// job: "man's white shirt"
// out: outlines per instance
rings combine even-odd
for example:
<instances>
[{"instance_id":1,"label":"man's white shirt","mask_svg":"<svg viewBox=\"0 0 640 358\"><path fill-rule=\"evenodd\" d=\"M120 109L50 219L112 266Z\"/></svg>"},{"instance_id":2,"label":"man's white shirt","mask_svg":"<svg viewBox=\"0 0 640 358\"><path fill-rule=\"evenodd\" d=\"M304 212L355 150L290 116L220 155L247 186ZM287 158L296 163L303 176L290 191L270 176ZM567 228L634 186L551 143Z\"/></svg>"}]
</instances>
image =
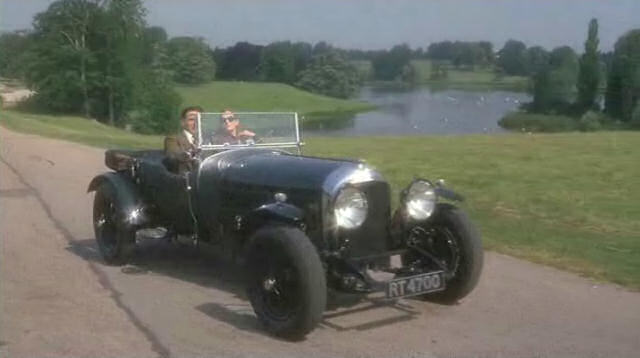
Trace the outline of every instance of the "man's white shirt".
<instances>
[{"instance_id":1,"label":"man's white shirt","mask_svg":"<svg viewBox=\"0 0 640 358\"><path fill-rule=\"evenodd\" d=\"M183 130L185 135L186 136L188 140L191 145L195 145L195 139L192 133L191 134L187 129Z\"/></svg>"}]
</instances>

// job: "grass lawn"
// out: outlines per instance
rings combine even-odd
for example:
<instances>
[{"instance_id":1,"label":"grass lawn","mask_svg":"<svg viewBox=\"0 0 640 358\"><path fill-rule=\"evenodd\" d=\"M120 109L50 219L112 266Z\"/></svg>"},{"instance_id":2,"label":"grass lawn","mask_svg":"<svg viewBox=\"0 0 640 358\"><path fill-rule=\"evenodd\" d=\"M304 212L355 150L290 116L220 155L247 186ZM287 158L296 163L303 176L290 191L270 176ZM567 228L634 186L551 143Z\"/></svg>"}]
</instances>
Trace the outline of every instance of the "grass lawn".
<instances>
[{"instance_id":1,"label":"grass lawn","mask_svg":"<svg viewBox=\"0 0 640 358\"><path fill-rule=\"evenodd\" d=\"M494 88L517 89L526 89L528 84L528 78L520 76L505 76L497 78L494 72L488 68L484 69L478 68L472 71L462 70L458 70L450 66L448 68L448 79L435 81L430 79L431 73L431 60L413 60L412 63L417 70L419 77L419 82L423 83L440 84L453 87L464 88Z\"/></svg>"},{"instance_id":2,"label":"grass lawn","mask_svg":"<svg viewBox=\"0 0 640 358\"><path fill-rule=\"evenodd\" d=\"M505 76L497 78L494 72L488 68L484 69L478 68L473 71L459 70L448 65L448 78L444 80L431 80L431 60L412 60L411 63L416 69L418 76L418 83L439 86L473 90L496 89L519 90L527 89L529 84L527 77L517 76ZM361 73L370 75L372 70L370 61L351 61Z\"/></svg>"},{"instance_id":3,"label":"grass lawn","mask_svg":"<svg viewBox=\"0 0 640 358\"><path fill-rule=\"evenodd\" d=\"M416 175L432 178L445 178L450 186L467 197L464 205L483 233L486 248L565 269L599 279L615 282L634 289L640 289L640 194L638 187L640 175L640 132L596 132L591 133L534 134L402 137L352 138L308 138L305 153L322 156L362 158L381 171L394 187L394 195ZM102 147L161 147L161 137L136 135L79 118L30 115L8 111L0 113L0 124L15 130L76 141Z\"/></svg>"},{"instance_id":4,"label":"grass lawn","mask_svg":"<svg viewBox=\"0 0 640 358\"><path fill-rule=\"evenodd\" d=\"M286 84L272 83L242 82L215 81L204 85L194 86L180 86L176 88L183 97L183 105L190 105L195 104L203 106L206 111L217 112L227 109L235 111L293 111L303 114L334 112L354 112L370 110L374 108L370 103L356 101L337 99L319 95L300 90Z\"/></svg>"}]
</instances>

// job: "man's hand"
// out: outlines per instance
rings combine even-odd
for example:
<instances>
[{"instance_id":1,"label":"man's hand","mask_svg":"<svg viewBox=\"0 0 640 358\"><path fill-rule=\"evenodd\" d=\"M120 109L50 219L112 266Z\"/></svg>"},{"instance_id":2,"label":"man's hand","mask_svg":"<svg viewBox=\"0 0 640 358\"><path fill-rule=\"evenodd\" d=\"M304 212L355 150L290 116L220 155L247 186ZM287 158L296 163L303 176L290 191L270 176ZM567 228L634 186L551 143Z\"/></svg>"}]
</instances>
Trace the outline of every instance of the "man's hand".
<instances>
[{"instance_id":1,"label":"man's hand","mask_svg":"<svg viewBox=\"0 0 640 358\"><path fill-rule=\"evenodd\" d=\"M239 136L252 137L256 136L255 135L255 133L251 131L247 130L243 130L243 131L239 133Z\"/></svg>"}]
</instances>

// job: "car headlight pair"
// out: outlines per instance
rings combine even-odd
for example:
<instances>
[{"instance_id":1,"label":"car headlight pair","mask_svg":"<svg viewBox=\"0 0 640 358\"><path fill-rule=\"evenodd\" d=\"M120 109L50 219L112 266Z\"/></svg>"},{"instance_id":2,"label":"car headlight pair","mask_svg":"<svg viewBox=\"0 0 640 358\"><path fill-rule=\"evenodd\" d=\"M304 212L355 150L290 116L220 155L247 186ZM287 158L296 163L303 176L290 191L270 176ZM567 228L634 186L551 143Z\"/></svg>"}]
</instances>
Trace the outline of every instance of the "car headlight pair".
<instances>
[{"instance_id":1,"label":"car headlight pair","mask_svg":"<svg viewBox=\"0 0 640 358\"><path fill-rule=\"evenodd\" d=\"M406 210L409 217L415 220L425 220L433 214L437 201L437 195L434 187L430 182L422 180L417 180L412 183L409 188L404 199L404 202L406 206Z\"/></svg>"}]
</instances>

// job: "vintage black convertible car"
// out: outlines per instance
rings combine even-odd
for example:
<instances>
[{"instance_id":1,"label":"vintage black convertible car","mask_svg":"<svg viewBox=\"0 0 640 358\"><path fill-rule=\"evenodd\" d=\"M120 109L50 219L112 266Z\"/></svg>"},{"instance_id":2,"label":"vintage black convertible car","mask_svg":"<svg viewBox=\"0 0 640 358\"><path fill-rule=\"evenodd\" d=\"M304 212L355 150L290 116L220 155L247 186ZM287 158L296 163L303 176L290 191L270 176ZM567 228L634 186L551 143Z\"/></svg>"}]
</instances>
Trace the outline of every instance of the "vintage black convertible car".
<instances>
[{"instance_id":1,"label":"vintage black convertible car","mask_svg":"<svg viewBox=\"0 0 640 358\"><path fill-rule=\"evenodd\" d=\"M460 196L445 187L443 180L414 179L400 194L399 206L392 215L390 187L380 174L361 161L303 156L297 115L293 113L255 113L239 114L243 125L254 131L259 139L240 144L211 142L218 127L218 114L207 113L200 116L198 126L200 151L194 159L194 169L186 173L171 172L163 151L106 151L106 163L113 171L99 175L92 180L88 190L96 192L94 202L94 229L99 249L107 264L123 264L133 255L137 241L147 237L162 237L216 247L246 270L247 294L258 318L270 332L281 337L298 338L307 334L320 322L325 308L328 289L364 294L378 292L389 300L410 296L418 296L445 303L452 303L467 295L476 286L482 269L483 255L480 236L466 215L450 202L461 200ZM379 272L384 272L391 279L379 280Z\"/></svg>"}]
</instances>

